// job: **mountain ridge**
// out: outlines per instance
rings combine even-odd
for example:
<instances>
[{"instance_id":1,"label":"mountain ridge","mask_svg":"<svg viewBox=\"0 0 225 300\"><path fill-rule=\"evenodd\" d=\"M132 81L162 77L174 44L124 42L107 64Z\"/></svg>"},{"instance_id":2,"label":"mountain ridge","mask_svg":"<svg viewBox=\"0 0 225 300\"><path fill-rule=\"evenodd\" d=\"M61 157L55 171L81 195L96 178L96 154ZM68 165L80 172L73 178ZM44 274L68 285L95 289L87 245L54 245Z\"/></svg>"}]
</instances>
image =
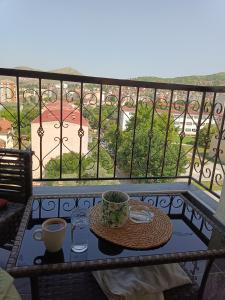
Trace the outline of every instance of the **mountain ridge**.
<instances>
[{"instance_id":1,"label":"mountain ridge","mask_svg":"<svg viewBox=\"0 0 225 300\"><path fill-rule=\"evenodd\" d=\"M218 86L225 86L225 72L217 72L219 73L215 73L207 75L190 75L174 77L168 77L146 76L140 76L131 78L129 79L133 80L152 82L171 83L182 84L197 85ZM62 68L55 69L48 71L43 71L46 72L57 73L73 75L83 75L81 72L73 68L69 67L64 67ZM26 66L18 66L13 69L29 70L32 71L42 71L44 70L36 69ZM0 79L4 79L1 75Z\"/></svg>"},{"instance_id":2,"label":"mountain ridge","mask_svg":"<svg viewBox=\"0 0 225 300\"><path fill-rule=\"evenodd\" d=\"M224 85L225 85L225 72L220 72L216 73L207 75L191 75L175 77L170 77L164 78L166 77L148 76L141 76L133 78L131 79L136 80L153 82L172 83L182 84L201 85L205 85L212 86L219 85L217 86Z\"/></svg>"}]
</instances>

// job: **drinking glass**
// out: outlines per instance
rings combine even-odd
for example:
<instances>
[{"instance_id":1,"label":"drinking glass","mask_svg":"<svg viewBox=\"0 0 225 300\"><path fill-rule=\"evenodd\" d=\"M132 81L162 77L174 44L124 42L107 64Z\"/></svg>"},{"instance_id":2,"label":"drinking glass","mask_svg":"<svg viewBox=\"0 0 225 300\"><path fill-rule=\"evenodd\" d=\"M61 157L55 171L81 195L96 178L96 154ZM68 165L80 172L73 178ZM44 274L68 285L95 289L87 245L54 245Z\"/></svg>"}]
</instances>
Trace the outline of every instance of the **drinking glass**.
<instances>
[{"instance_id":1,"label":"drinking glass","mask_svg":"<svg viewBox=\"0 0 225 300\"><path fill-rule=\"evenodd\" d=\"M89 223L88 210L89 209L84 208L75 208L72 213L71 218L71 242L72 240L71 246L71 250L76 253L81 253L87 250L88 246Z\"/></svg>"},{"instance_id":2,"label":"drinking glass","mask_svg":"<svg viewBox=\"0 0 225 300\"><path fill-rule=\"evenodd\" d=\"M149 207L145 206L141 204L137 204L139 205L131 205L129 208L129 217L132 222L137 223L149 223L153 220L154 216L154 213L150 211Z\"/></svg>"}]
</instances>

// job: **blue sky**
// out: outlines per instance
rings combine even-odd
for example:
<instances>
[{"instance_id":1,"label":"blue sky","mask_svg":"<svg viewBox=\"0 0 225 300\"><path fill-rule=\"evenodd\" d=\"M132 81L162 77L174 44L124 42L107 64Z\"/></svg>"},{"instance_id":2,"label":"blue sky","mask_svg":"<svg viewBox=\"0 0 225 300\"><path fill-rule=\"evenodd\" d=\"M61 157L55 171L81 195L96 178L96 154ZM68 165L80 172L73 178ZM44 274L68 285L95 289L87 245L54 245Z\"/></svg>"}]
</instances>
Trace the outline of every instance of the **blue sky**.
<instances>
[{"instance_id":1,"label":"blue sky","mask_svg":"<svg viewBox=\"0 0 225 300\"><path fill-rule=\"evenodd\" d=\"M126 78L149 75L161 76L165 77L198 74L208 74L225 71L225 0L219 0L112 0L0 0L0 67L12 67L23 65L44 70L49 70L69 66L75 68L85 75L120 78Z\"/></svg>"}]
</instances>

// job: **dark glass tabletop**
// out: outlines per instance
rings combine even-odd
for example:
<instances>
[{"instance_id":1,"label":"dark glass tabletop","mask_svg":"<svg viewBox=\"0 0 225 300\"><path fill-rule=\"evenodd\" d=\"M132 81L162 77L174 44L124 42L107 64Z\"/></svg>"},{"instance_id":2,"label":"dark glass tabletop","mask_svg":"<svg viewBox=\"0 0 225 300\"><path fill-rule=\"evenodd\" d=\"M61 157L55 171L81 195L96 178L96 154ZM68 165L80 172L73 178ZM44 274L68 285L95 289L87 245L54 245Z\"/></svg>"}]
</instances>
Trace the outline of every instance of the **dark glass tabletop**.
<instances>
[{"instance_id":1,"label":"dark glass tabletop","mask_svg":"<svg viewBox=\"0 0 225 300\"><path fill-rule=\"evenodd\" d=\"M171 239L165 244L157 248L145 250L133 250L120 247L97 237L94 233L89 230L88 245L88 249L83 253L78 254L71 251L71 230L70 217L75 207L85 207L89 208L101 201L101 196L97 195L93 196L89 195L60 197L48 197L36 198L33 200L32 211L23 237L16 265L18 266L30 266L42 264L48 264L64 262L87 261L91 261L100 259L117 258L144 256L177 253L181 253L220 249L222 242L223 246L225 239L223 234L213 222L196 208L191 201L181 194L170 194L158 195L143 193L129 195L131 199L143 201L157 207L166 213L171 219L173 226L173 231ZM41 227L44 220L52 217L63 217L68 223L65 241L62 249L57 253L47 253L43 242L34 240L33 235L34 230Z\"/></svg>"}]
</instances>

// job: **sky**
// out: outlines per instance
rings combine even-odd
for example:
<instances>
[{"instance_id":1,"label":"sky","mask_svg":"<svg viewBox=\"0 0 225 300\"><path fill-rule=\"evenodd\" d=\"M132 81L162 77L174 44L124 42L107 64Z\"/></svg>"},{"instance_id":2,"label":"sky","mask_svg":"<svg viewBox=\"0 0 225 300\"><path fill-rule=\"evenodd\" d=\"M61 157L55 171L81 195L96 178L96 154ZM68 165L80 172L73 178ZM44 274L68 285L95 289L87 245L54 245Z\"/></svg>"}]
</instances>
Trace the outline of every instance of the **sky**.
<instances>
[{"instance_id":1,"label":"sky","mask_svg":"<svg viewBox=\"0 0 225 300\"><path fill-rule=\"evenodd\" d=\"M73 67L85 75L118 78L131 78L139 76L151 76L170 77L201 74L210 74L225 71L225 0L95 0L0 0L0 68L12 68L16 66L25 66L46 71L64 67Z\"/></svg>"}]
</instances>

